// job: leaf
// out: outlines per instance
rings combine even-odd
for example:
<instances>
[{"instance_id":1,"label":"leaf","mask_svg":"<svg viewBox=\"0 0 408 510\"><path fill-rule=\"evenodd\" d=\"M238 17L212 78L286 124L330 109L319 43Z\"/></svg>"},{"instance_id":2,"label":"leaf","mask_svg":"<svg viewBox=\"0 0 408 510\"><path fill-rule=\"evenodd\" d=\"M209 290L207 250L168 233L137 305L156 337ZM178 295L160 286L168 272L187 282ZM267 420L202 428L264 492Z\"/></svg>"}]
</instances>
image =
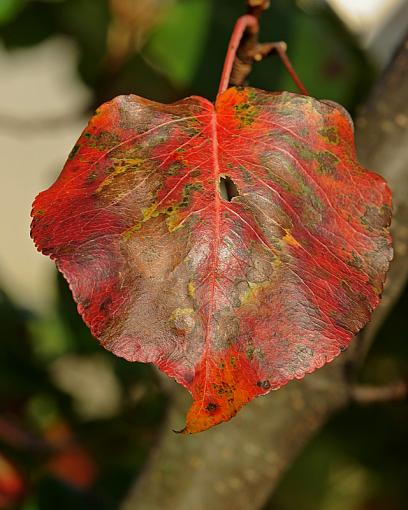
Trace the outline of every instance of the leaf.
<instances>
[{"instance_id":1,"label":"leaf","mask_svg":"<svg viewBox=\"0 0 408 510\"><path fill-rule=\"evenodd\" d=\"M151 362L187 388L193 397L184 432L198 432L231 418L245 403L323 366L348 346L353 335L367 323L379 300L392 252L388 229L391 213L391 194L383 178L362 168L356 159L352 123L346 111L337 104L291 93L271 93L251 88L232 88L219 95L215 105L202 97L191 97L166 106L133 95L121 96L101 106L83 133L57 181L34 200L32 234L38 249L52 258L69 282L81 316L104 347L131 361Z\"/></svg>"}]
</instances>

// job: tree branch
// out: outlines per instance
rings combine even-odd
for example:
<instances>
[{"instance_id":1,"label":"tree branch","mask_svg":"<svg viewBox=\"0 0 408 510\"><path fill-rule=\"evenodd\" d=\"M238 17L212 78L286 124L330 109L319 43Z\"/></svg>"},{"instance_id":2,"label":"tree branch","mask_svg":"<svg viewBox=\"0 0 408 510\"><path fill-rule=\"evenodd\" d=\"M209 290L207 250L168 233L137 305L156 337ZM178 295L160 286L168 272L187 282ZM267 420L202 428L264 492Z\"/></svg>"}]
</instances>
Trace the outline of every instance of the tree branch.
<instances>
[{"instance_id":1,"label":"tree branch","mask_svg":"<svg viewBox=\"0 0 408 510\"><path fill-rule=\"evenodd\" d=\"M408 118L408 38L364 107L358 123L357 135L360 157L364 165L374 168L386 178L395 195L395 216L393 226L395 245L395 256L385 289L382 303L374 315L371 323L353 343L353 347L332 363L301 381L292 382L278 391L253 401L232 420L194 437L175 435L170 429L182 425L189 400L185 391L171 382L167 383L173 398L160 443L145 471L132 490L122 510L150 510L155 507L164 510L230 510L261 509L284 472L308 441L322 426L330 415L350 402L350 383L362 362L378 330L391 310L407 281L408 271L408 184L408 130L403 128Z\"/></svg>"}]
</instances>

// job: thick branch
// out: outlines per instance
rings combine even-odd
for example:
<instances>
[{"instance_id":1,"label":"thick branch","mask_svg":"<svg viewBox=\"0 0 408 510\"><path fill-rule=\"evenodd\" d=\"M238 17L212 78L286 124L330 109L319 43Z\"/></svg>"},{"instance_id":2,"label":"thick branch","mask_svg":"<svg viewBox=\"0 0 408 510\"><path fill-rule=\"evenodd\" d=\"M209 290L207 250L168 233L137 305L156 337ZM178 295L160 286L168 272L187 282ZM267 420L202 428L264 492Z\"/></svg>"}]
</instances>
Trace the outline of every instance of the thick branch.
<instances>
[{"instance_id":1,"label":"thick branch","mask_svg":"<svg viewBox=\"0 0 408 510\"><path fill-rule=\"evenodd\" d=\"M360 345L361 351L357 357L361 363L370 347L375 336L388 314L390 307L396 300L406 285L408 276L408 122L408 33L395 56L360 112L357 122L356 141L360 159L365 166L382 174L387 180L393 192L394 214L392 225L394 252L394 259L388 274L381 305L375 315L375 319L365 328Z\"/></svg>"},{"instance_id":2,"label":"thick branch","mask_svg":"<svg viewBox=\"0 0 408 510\"><path fill-rule=\"evenodd\" d=\"M182 426L185 412L189 403L184 389L171 385L173 400L160 444L144 474L132 490L122 510L149 510L153 508L164 510L230 510L260 509L294 458L332 413L350 403L350 386L349 367L355 373L376 333L393 306L407 280L408 272L408 205L407 201L408 193L408 81L408 39L373 93L360 118L357 134L360 155L363 163L381 173L388 181L395 194L395 218L393 228L395 243L395 257L382 302L369 327L353 343L354 347L331 364L300 381L290 383L287 387L249 403L233 420L193 437L176 435L170 429Z\"/></svg>"}]
</instances>

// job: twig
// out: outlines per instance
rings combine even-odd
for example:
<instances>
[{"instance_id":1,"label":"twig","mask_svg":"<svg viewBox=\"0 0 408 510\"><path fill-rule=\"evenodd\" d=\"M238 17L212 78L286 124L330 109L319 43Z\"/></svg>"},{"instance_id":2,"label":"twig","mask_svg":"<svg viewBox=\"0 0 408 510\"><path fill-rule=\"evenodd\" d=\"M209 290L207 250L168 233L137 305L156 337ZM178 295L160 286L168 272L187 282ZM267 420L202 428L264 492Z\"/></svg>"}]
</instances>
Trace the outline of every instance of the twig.
<instances>
[{"instance_id":1,"label":"twig","mask_svg":"<svg viewBox=\"0 0 408 510\"><path fill-rule=\"evenodd\" d=\"M248 14L254 15L255 16L259 18L263 11L268 9L270 5L270 0L247 0L247 4Z\"/></svg>"},{"instance_id":2,"label":"twig","mask_svg":"<svg viewBox=\"0 0 408 510\"><path fill-rule=\"evenodd\" d=\"M239 86L245 83L246 80L252 69L255 54L263 54L260 51L260 46L258 38L259 29L256 31L248 31L243 37L234 57L234 63L232 69L230 82L232 85ZM270 4L270 0L247 0L247 15L254 17L257 21L257 25L259 28L259 20L263 12L269 8Z\"/></svg>"},{"instance_id":3,"label":"twig","mask_svg":"<svg viewBox=\"0 0 408 510\"><path fill-rule=\"evenodd\" d=\"M351 398L353 402L360 404L368 404L389 402L406 400L408 397L408 383L405 381L398 381L391 384L384 386L356 385L351 388Z\"/></svg>"},{"instance_id":4,"label":"twig","mask_svg":"<svg viewBox=\"0 0 408 510\"><path fill-rule=\"evenodd\" d=\"M241 80L244 76L241 69L242 76L238 79L231 80L233 70L239 60L237 56L237 51L241 45L245 32L248 38L257 41L257 35L259 31L259 26L257 18L252 15L247 15L239 18L234 28L227 52L219 88L219 94L227 90L229 83L233 81L234 85L239 85ZM249 52L254 50L251 43L246 52L253 63L253 58ZM249 66L252 67L252 63ZM237 72L235 68L235 74Z\"/></svg>"},{"instance_id":5,"label":"twig","mask_svg":"<svg viewBox=\"0 0 408 510\"><path fill-rule=\"evenodd\" d=\"M219 89L219 93L225 92L230 84L236 86L240 86L244 84L252 69L253 64L260 61L276 52L284 65L287 71L302 94L308 95L308 93L294 69L286 53L287 47L286 42L259 43L259 19L263 11L269 7L269 1L261 0L247 0L248 14L239 18L234 28L230 41L223 70Z\"/></svg>"},{"instance_id":6,"label":"twig","mask_svg":"<svg viewBox=\"0 0 408 510\"><path fill-rule=\"evenodd\" d=\"M264 43L260 44L255 48L255 52L253 56L254 61L260 61L264 58L269 56L276 52L279 56L288 73L302 94L309 95L305 87L301 81L294 68L287 55L287 44L284 42L275 42L273 43Z\"/></svg>"}]
</instances>

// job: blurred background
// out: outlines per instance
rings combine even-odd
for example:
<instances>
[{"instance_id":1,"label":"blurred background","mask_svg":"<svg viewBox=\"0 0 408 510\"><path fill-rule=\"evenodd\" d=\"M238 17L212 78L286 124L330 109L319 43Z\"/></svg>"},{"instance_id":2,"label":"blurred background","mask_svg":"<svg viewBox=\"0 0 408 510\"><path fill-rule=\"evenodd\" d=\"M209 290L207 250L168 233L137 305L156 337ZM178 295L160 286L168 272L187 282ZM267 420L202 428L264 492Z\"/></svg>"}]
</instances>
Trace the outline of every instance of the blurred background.
<instances>
[{"instance_id":1,"label":"blurred background","mask_svg":"<svg viewBox=\"0 0 408 510\"><path fill-rule=\"evenodd\" d=\"M80 321L66 285L47 258L37 254L29 236L30 208L35 195L53 182L95 106L121 93L134 93L160 102L170 102L194 93L214 99L231 30L237 17L244 12L244 0L0 0L0 431L0 509L47 510L66 509L117 510L131 485L142 471L157 441L168 403L154 370L148 365L128 363L104 351ZM353 407L333 417L292 466L264 510L406 510L408 506L408 406L405 402L364 407ZM402 0L274 0L262 19L262 40L286 40L296 70L313 96L336 100L354 114L408 28L408 1ZM377 337L360 380L380 384L408 376L407 323L408 295L406 291ZM251 85L270 90L294 90L290 80L276 60L268 60L256 66L250 78Z\"/></svg>"}]
</instances>

